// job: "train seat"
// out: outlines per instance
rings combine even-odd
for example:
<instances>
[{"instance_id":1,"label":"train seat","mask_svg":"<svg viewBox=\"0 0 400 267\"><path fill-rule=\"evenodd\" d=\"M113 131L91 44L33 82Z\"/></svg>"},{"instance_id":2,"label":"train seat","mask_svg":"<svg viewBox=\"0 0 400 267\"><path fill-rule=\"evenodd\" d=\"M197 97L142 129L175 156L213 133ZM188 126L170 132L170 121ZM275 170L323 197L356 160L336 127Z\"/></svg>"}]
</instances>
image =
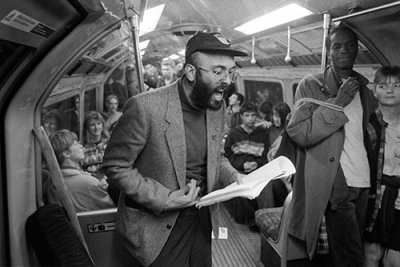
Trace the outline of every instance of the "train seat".
<instances>
[{"instance_id":1,"label":"train seat","mask_svg":"<svg viewBox=\"0 0 400 267\"><path fill-rule=\"evenodd\" d=\"M283 207L277 208L261 209L256 212L255 217L256 222L260 229L262 241L261 242L261 261L267 266L287 266L288 261L303 259L307 258L306 248L301 242L292 238L287 234L288 218L291 207L292 192L290 192L286 199Z\"/></svg>"},{"instance_id":2,"label":"train seat","mask_svg":"<svg viewBox=\"0 0 400 267\"><path fill-rule=\"evenodd\" d=\"M279 227L280 223L283 209L283 207L274 207L276 208L261 209L256 211L255 215L256 221L261 233L265 236L271 238L274 240L278 239Z\"/></svg>"},{"instance_id":3,"label":"train seat","mask_svg":"<svg viewBox=\"0 0 400 267\"><path fill-rule=\"evenodd\" d=\"M80 226L91 256L96 267L102 267L117 266L115 267L141 266L136 260L125 248L122 241L116 231L115 232L117 208L109 209L95 211L83 212L77 214Z\"/></svg>"}]
</instances>

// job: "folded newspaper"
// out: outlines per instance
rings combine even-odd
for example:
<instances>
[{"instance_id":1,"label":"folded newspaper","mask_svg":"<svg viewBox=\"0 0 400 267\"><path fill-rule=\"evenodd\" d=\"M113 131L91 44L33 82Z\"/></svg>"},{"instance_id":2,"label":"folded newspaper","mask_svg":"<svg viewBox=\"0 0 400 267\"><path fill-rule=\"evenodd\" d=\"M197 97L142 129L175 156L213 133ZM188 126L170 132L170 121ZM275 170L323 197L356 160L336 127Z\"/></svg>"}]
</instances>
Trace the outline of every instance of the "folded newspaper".
<instances>
[{"instance_id":1,"label":"folded newspaper","mask_svg":"<svg viewBox=\"0 0 400 267\"><path fill-rule=\"evenodd\" d=\"M197 208L210 205L237 197L242 197L252 199L257 198L263 189L271 180L284 178L296 173L295 167L289 159L283 156L280 156L272 161L242 178L243 183L239 184L233 183L222 189L214 191L201 198L196 205Z\"/></svg>"}]
</instances>

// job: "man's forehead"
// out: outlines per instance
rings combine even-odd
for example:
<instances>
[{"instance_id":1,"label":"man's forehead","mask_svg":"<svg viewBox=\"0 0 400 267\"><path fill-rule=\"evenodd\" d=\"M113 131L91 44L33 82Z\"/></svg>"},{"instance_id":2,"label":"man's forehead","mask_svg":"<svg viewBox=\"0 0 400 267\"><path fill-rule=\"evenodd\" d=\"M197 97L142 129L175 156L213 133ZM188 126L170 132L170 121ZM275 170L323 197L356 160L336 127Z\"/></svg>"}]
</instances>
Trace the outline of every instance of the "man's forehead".
<instances>
[{"instance_id":1,"label":"man's forehead","mask_svg":"<svg viewBox=\"0 0 400 267\"><path fill-rule=\"evenodd\" d=\"M333 43L337 42L341 42L345 41L347 42L349 41L353 41L355 42L356 40L355 35L348 31L337 31L339 32L335 32L331 37L332 44Z\"/></svg>"},{"instance_id":2,"label":"man's forehead","mask_svg":"<svg viewBox=\"0 0 400 267\"><path fill-rule=\"evenodd\" d=\"M207 64L209 66L223 66L229 69L235 66L235 61L233 57L233 56L225 54L219 54L199 52L198 62L203 64Z\"/></svg>"}]
</instances>

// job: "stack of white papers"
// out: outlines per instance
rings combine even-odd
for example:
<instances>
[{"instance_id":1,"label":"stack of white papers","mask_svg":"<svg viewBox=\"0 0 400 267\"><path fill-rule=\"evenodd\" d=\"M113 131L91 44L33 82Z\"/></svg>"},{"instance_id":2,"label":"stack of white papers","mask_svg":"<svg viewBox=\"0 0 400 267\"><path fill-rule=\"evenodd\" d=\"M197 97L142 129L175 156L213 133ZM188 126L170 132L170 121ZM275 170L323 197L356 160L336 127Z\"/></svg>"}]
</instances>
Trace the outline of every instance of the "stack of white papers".
<instances>
[{"instance_id":1,"label":"stack of white papers","mask_svg":"<svg viewBox=\"0 0 400 267\"><path fill-rule=\"evenodd\" d=\"M237 197L242 197L252 199L257 198L263 189L271 180L284 178L290 176L296 172L294 165L289 159L283 156L280 156L272 161L249 174L243 177L243 183L240 184L234 183L222 189L214 191L201 198L195 207L201 207L210 205Z\"/></svg>"}]
</instances>

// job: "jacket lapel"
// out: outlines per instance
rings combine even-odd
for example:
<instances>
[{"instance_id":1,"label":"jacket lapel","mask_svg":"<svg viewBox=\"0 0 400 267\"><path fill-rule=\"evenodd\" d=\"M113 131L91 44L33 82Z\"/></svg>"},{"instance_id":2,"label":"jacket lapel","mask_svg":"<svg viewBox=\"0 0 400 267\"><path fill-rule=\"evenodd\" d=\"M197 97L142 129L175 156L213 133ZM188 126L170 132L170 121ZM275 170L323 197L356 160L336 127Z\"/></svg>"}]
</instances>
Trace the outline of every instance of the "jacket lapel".
<instances>
[{"instance_id":1,"label":"jacket lapel","mask_svg":"<svg viewBox=\"0 0 400 267\"><path fill-rule=\"evenodd\" d=\"M220 152L221 147L219 134L220 132L221 112L217 111L212 111L208 110L206 111L207 131L207 191L209 192L213 191L214 187L215 180L217 173L217 167L219 167L218 163L218 159Z\"/></svg>"},{"instance_id":2,"label":"jacket lapel","mask_svg":"<svg viewBox=\"0 0 400 267\"><path fill-rule=\"evenodd\" d=\"M186 149L185 132L184 128L183 119L182 109L180 101L178 92L177 83L175 83L174 89L169 91L167 99L167 107L165 120L168 125L166 131L166 139L173 164L180 188L181 187L185 186L186 178Z\"/></svg>"}]
</instances>

